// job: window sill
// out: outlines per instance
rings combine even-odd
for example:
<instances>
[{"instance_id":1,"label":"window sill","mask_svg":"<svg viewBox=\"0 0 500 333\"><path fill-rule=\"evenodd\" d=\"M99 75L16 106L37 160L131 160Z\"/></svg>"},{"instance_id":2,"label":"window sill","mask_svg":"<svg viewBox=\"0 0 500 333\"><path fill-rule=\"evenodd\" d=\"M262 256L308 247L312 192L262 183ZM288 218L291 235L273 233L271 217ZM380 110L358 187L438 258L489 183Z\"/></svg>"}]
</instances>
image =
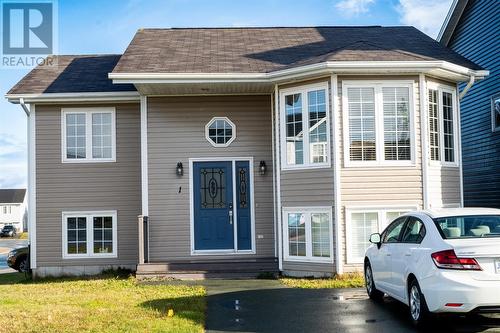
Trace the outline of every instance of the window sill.
<instances>
[{"instance_id":1,"label":"window sill","mask_svg":"<svg viewBox=\"0 0 500 333\"><path fill-rule=\"evenodd\" d=\"M216 256L221 255L231 255L229 256L236 255L254 255L257 253L253 250L242 250L238 251L232 250L193 250L195 251L191 251L191 255L194 256L203 256L212 255Z\"/></svg>"},{"instance_id":2,"label":"window sill","mask_svg":"<svg viewBox=\"0 0 500 333\"><path fill-rule=\"evenodd\" d=\"M112 163L116 162L116 159L72 159L64 159L63 158L62 163L67 164L71 164L90 163Z\"/></svg>"},{"instance_id":3,"label":"window sill","mask_svg":"<svg viewBox=\"0 0 500 333\"><path fill-rule=\"evenodd\" d=\"M63 259L86 259L113 258L117 258L117 254L112 253L110 254L102 254L82 255L77 255L65 254L63 255Z\"/></svg>"},{"instance_id":4,"label":"window sill","mask_svg":"<svg viewBox=\"0 0 500 333\"><path fill-rule=\"evenodd\" d=\"M326 164L326 163L322 164L311 164L307 165L291 166L283 166L281 167L281 171L286 171L301 170L305 170L324 169L332 168L331 163Z\"/></svg>"},{"instance_id":5,"label":"window sill","mask_svg":"<svg viewBox=\"0 0 500 333\"><path fill-rule=\"evenodd\" d=\"M328 258L320 258L302 257L284 256L284 261L291 262L313 263L324 264L333 264L333 259L332 257Z\"/></svg>"},{"instance_id":6,"label":"window sill","mask_svg":"<svg viewBox=\"0 0 500 333\"><path fill-rule=\"evenodd\" d=\"M431 161L429 164L430 167L441 168L459 168L459 164L458 163L442 162L435 161Z\"/></svg>"},{"instance_id":7,"label":"window sill","mask_svg":"<svg viewBox=\"0 0 500 333\"><path fill-rule=\"evenodd\" d=\"M390 168L409 167L414 168L418 165L413 161L409 161L407 162L353 162L344 162L344 168Z\"/></svg>"}]
</instances>

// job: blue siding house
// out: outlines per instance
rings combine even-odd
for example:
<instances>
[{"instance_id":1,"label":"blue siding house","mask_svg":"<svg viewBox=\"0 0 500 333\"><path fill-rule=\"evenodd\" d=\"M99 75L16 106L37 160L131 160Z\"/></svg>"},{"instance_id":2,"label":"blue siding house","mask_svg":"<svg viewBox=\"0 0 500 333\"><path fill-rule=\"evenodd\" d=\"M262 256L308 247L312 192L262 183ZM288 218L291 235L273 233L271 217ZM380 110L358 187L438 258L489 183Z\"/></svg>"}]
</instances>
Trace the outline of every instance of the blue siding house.
<instances>
[{"instance_id":1,"label":"blue siding house","mask_svg":"<svg viewBox=\"0 0 500 333\"><path fill-rule=\"evenodd\" d=\"M480 206L500 208L500 78L499 74L500 66L500 0L454 0L450 10L438 37L439 42L486 69L490 71L490 75L485 79L473 84L461 101L461 114L464 206ZM464 89L466 85L462 84L459 89Z\"/></svg>"}]
</instances>

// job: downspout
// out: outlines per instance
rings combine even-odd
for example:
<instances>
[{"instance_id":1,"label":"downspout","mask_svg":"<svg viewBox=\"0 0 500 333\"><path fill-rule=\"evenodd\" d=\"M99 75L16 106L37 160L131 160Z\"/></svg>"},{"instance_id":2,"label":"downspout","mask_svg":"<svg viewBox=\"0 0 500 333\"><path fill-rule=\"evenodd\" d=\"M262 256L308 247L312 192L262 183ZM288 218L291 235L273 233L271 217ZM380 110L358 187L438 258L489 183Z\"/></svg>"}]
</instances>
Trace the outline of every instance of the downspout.
<instances>
[{"instance_id":1,"label":"downspout","mask_svg":"<svg viewBox=\"0 0 500 333\"><path fill-rule=\"evenodd\" d=\"M460 100L465 96L468 91L472 86L475 82L475 76L473 75L471 75L467 84L463 90L459 94L459 100Z\"/></svg>"},{"instance_id":2,"label":"downspout","mask_svg":"<svg viewBox=\"0 0 500 333\"><path fill-rule=\"evenodd\" d=\"M24 102L24 98L21 98L20 97L19 102L24 111L28 117L30 116L30 112L28 108Z\"/></svg>"}]
</instances>

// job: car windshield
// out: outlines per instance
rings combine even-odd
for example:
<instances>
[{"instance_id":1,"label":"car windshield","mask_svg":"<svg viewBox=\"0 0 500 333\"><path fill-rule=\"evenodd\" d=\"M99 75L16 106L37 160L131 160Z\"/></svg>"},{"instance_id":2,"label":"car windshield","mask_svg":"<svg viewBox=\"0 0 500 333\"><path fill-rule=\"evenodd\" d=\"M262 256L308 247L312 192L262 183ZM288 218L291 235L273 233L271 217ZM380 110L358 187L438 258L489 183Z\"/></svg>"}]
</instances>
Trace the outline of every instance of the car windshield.
<instances>
[{"instance_id":1,"label":"car windshield","mask_svg":"<svg viewBox=\"0 0 500 333\"><path fill-rule=\"evenodd\" d=\"M13 229L13 226L4 226L3 228L4 230L8 230Z\"/></svg>"},{"instance_id":2,"label":"car windshield","mask_svg":"<svg viewBox=\"0 0 500 333\"><path fill-rule=\"evenodd\" d=\"M480 238L483 237L500 237L500 215L474 215L470 216L460 216L436 218L434 219L435 223L444 239Z\"/></svg>"}]
</instances>

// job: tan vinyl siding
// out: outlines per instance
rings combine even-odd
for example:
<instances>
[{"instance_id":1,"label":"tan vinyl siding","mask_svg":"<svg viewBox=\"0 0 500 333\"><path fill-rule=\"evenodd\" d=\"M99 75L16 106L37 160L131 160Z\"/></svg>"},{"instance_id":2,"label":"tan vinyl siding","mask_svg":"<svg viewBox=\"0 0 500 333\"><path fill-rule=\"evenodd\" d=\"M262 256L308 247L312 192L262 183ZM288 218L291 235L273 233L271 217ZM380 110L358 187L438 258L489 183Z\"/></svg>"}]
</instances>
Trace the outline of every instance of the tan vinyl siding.
<instances>
[{"instance_id":1,"label":"tan vinyl siding","mask_svg":"<svg viewBox=\"0 0 500 333\"><path fill-rule=\"evenodd\" d=\"M281 170L281 202L282 208L295 207L332 207L333 212L334 199L333 186L334 181L333 166L333 151L332 147L333 137L333 129L331 125L332 113L332 107L330 77L284 85L279 87L281 89L289 88L318 83L327 83L328 87L327 96L329 105L328 114L329 112L330 142L330 167L314 168L299 170ZM334 263L318 263L296 262L289 262L283 261L283 270L315 272L334 272ZM282 220L283 228L287 227L287 220ZM278 128L281 121L280 117L276 128ZM279 152L277 150L277 158L280 158ZM334 236L331 242L335 242ZM283 242L288 241L283 238ZM336 256L333 252L331 256ZM279 144L280 149L283 147ZM334 213L331 217L334 218Z\"/></svg>"},{"instance_id":2,"label":"tan vinyl siding","mask_svg":"<svg viewBox=\"0 0 500 333\"><path fill-rule=\"evenodd\" d=\"M232 260L239 258L274 257L273 184L272 139L272 125L271 100L270 95L239 96L148 97L148 140L150 243L150 262L185 260L198 260L225 259ZM255 228L256 254L207 256L191 256L190 220L189 158L210 158L223 157L229 158L244 157L253 157L255 212ZM215 148L205 138L205 125L215 116L228 117L236 126L236 139L227 148ZM184 176L180 177L176 176L175 169L177 162L182 162L184 167ZM265 177L259 174L258 167L261 160L266 161L267 171Z\"/></svg>"},{"instance_id":3,"label":"tan vinyl siding","mask_svg":"<svg viewBox=\"0 0 500 333\"><path fill-rule=\"evenodd\" d=\"M337 146L340 150L341 176L341 212L342 222L340 226L341 235L344 266L345 271L359 270L359 265L347 265L347 256L346 239L347 235L346 224L345 207L378 207L397 206L422 207L422 197L423 191L422 187L421 148L419 102L419 93L418 76L338 76L339 110L337 121L343 136ZM407 166L344 167L344 151L345 145L343 127L342 92L342 80L358 80L374 80L378 81L389 80L393 81L400 80L413 81L414 85L413 93L414 129L411 136L415 149L415 165Z\"/></svg>"},{"instance_id":4,"label":"tan vinyl siding","mask_svg":"<svg viewBox=\"0 0 500 333\"><path fill-rule=\"evenodd\" d=\"M37 266L42 267L79 265L133 265L138 263L137 216L141 213L140 158L140 119L139 104L116 104L116 111L116 162L96 163L61 163L61 105L36 105L36 185L37 197L36 201L37 229L36 233L37 245ZM100 210L117 210L118 258L62 259L62 211L97 211ZM63 107L82 107L82 105L66 105Z\"/></svg>"},{"instance_id":5,"label":"tan vinyl siding","mask_svg":"<svg viewBox=\"0 0 500 333\"><path fill-rule=\"evenodd\" d=\"M437 167L431 166L428 170L429 183L428 187L430 208L450 207L459 207L461 203L460 186L460 169L457 167Z\"/></svg>"}]
</instances>

